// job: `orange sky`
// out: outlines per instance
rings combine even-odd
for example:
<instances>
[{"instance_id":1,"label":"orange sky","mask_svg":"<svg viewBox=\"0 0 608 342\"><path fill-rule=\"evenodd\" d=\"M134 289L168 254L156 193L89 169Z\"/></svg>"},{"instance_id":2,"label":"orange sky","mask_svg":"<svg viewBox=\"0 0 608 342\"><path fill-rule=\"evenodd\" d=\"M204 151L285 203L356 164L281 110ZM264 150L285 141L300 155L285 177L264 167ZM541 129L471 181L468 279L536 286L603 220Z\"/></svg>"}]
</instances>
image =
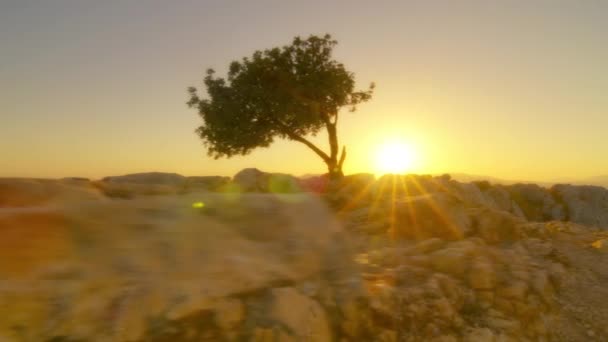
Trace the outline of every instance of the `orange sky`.
<instances>
[{"instance_id":1,"label":"orange sky","mask_svg":"<svg viewBox=\"0 0 608 342\"><path fill-rule=\"evenodd\" d=\"M315 154L295 142L280 142L247 156L224 160L209 160L194 132L201 119L185 105L187 85L199 85L207 66L223 72L230 61L264 48L289 43L294 35L331 33L340 42L335 56L355 72L361 89L374 80L377 85L375 97L353 114L343 113L339 139L350 149L345 172L374 171L378 146L391 139L406 141L419 156L411 171L422 173L460 172L495 176L508 179L547 180L608 174L608 145L605 131L608 126L608 43L608 1L511 1L502 3L482 1L446 2L410 1L347 2L219 1L105 1L101 2L57 1L47 2L26 0L0 3L0 118L0 176L54 177L73 176L93 177L155 170L194 175L220 174L231 175L245 167L298 174L325 172L325 167ZM314 140L326 147L322 136Z\"/></svg>"}]
</instances>

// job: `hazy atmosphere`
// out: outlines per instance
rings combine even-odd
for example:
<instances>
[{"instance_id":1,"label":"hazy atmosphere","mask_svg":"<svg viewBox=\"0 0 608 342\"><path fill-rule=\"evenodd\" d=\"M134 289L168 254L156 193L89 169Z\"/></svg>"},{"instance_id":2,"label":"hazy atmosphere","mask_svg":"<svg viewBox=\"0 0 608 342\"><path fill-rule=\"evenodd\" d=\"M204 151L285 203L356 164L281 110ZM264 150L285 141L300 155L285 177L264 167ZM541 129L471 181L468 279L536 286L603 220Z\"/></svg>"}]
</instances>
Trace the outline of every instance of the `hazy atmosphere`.
<instances>
[{"instance_id":1,"label":"hazy atmosphere","mask_svg":"<svg viewBox=\"0 0 608 342\"><path fill-rule=\"evenodd\" d=\"M324 173L324 168L312 151L296 143L280 140L267 149L259 149L247 156L216 160L209 158L194 131L201 119L186 106L188 85L199 86L207 66L224 73L229 62L261 49L288 44L294 36L330 33L339 42L334 55L355 73L358 89L374 81L377 85L373 100L352 114L344 111L340 125L340 143L349 146L349 156L344 166L346 173L375 171L375 150L388 140L398 140L409 146L413 158L407 172L424 173L459 172L525 180L583 179L608 173L608 145L605 138L608 104L608 41L608 1L518 1L498 2L476 1L449 2L409 1L355 2L213 1L6 1L0 3L0 116L0 176L47 177L79 176L94 177L143 171L164 171L192 175L231 175L248 165L291 174ZM312 140L325 147L327 139L322 135Z\"/></svg>"},{"instance_id":2,"label":"hazy atmosphere","mask_svg":"<svg viewBox=\"0 0 608 342\"><path fill-rule=\"evenodd\" d=\"M0 0L0 341L218 342L545 342L608 341L608 57L608 1L320 1Z\"/></svg>"}]
</instances>

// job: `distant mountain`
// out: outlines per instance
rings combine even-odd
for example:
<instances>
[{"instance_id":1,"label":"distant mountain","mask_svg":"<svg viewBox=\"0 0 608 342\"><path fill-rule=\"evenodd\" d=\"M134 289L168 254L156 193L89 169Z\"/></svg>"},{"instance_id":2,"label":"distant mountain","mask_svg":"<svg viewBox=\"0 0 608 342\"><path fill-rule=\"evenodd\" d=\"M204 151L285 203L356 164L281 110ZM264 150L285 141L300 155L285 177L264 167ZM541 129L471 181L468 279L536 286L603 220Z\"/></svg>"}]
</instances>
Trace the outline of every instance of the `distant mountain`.
<instances>
[{"instance_id":1,"label":"distant mountain","mask_svg":"<svg viewBox=\"0 0 608 342\"><path fill-rule=\"evenodd\" d=\"M545 185L538 182L527 180L508 180L490 176L479 175L475 175L463 173L449 173L452 178L458 181L466 183L476 181L487 181L493 184L502 184L506 185L518 183L535 183L541 185Z\"/></svg>"},{"instance_id":2,"label":"distant mountain","mask_svg":"<svg viewBox=\"0 0 608 342\"><path fill-rule=\"evenodd\" d=\"M555 184L591 185L601 186L608 189L608 175L597 176L579 179L560 179L549 181L518 180L507 180L490 176L474 175L463 173L449 173L452 178L461 182L483 181L487 181L494 184L502 184L506 185L520 183L533 183L545 187L549 187Z\"/></svg>"},{"instance_id":3,"label":"distant mountain","mask_svg":"<svg viewBox=\"0 0 608 342\"><path fill-rule=\"evenodd\" d=\"M598 176L586 178L578 181L573 182L573 184L582 185L596 185L608 188L608 175L601 175L603 176Z\"/></svg>"}]
</instances>

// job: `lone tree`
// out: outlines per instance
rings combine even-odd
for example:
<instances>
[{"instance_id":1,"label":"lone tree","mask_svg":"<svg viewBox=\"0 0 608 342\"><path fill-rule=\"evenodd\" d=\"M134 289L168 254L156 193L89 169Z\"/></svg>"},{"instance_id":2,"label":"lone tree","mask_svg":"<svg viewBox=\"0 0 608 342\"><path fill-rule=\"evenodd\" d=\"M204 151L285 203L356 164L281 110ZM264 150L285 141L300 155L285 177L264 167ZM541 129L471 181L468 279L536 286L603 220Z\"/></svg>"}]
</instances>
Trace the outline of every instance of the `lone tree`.
<instances>
[{"instance_id":1,"label":"lone tree","mask_svg":"<svg viewBox=\"0 0 608 342\"><path fill-rule=\"evenodd\" d=\"M215 71L209 68L203 81L209 98L200 98L195 87L189 87L190 100L186 104L197 109L204 122L196 131L208 149L208 154L216 159L247 154L257 147L267 147L277 138L293 140L304 144L315 152L327 165L331 179L343 177L342 167L346 156L346 147L338 157L339 150L337 127L340 108L347 107L352 113L358 104L369 100L373 94L374 83L365 91L355 91L354 74L346 70L344 66L332 58L332 51L337 42L328 35L321 37L312 35L306 39L295 37L291 45L254 52L252 56L230 64L227 78L215 77ZM305 138L309 135L316 136L324 127L328 132L329 154Z\"/></svg>"}]
</instances>

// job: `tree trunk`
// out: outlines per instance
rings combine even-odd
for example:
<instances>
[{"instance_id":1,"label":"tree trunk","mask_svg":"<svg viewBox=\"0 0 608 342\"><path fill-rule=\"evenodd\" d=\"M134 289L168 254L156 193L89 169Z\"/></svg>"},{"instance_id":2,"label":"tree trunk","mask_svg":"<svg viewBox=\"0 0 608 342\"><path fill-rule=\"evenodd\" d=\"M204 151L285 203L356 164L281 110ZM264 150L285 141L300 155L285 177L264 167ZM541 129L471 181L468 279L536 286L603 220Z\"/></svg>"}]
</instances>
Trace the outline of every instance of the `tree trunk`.
<instances>
[{"instance_id":1,"label":"tree trunk","mask_svg":"<svg viewBox=\"0 0 608 342\"><path fill-rule=\"evenodd\" d=\"M337 116L333 123L331 122L328 116L325 121L329 139L330 151L329 155L316 146L314 144L303 137L295 133L286 125L279 121L275 122L280 128L280 131L291 139L302 143L315 152L327 165L329 176L331 180L341 180L344 176L342 169L346 156L346 149L344 146L340 156L338 159L338 150L339 148L337 136Z\"/></svg>"},{"instance_id":2,"label":"tree trunk","mask_svg":"<svg viewBox=\"0 0 608 342\"><path fill-rule=\"evenodd\" d=\"M344 176L342 168L346 154L345 148L343 148L342 153L338 161L338 151L339 147L338 143L337 134L336 122L332 123L328 121L327 128L330 148L330 152L329 159L326 163L328 167L329 175L330 179L335 180L339 180Z\"/></svg>"},{"instance_id":3,"label":"tree trunk","mask_svg":"<svg viewBox=\"0 0 608 342\"><path fill-rule=\"evenodd\" d=\"M332 180L337 180L342 179L344 175L341 168L340 169L339 162L330 160L326 163L328 168L329 178Z\"/></svg>"}]
</instances>

